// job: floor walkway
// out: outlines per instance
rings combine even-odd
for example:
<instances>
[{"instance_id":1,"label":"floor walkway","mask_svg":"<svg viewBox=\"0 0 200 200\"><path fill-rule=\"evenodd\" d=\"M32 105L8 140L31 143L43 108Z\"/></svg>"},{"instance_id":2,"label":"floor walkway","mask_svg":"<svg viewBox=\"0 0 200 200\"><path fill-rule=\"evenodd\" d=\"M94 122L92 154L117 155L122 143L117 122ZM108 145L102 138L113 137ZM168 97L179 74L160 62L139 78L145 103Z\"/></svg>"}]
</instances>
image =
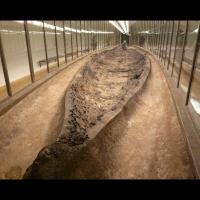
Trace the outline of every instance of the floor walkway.
<instances>
[{"instance_id":1,"label":"floor walkway","mask_svg":"<svg viewBox=\"0 0 200 200\"><path fill-rule=\"evenodd\" d=\"M150 75L142 92L131 102L127 106L121 114L119 115L100 133L97 136L74 162L72 170L67 178L95 178L100 179L104 178L109 179L187 179L193 178L192 166L186 149L186 144L184 138L177 116L170 92L163 74L158 64L151 58L152 66Z\"/></svg>"},{"instance_id":2,"label":"floor walkway","mask_svg":"<svg viewBox=\"0 0 200 200\"><path fill-rule=\"evenodd\" d=\"M0 179L17 179L22 177L26 169L34 160L41 149L41 148L54 142L59 134L64 114L64 97L66 88L76 73L90 57L86 57L81 60L71 65L66 69L52 78L21 101L0 118Z\"/></svg>"},{"instance_id":3,"label":"floor walkway","mask_svg":"<svg viewBox=\"0 0 200 200\"><path fill-rule=\"evenodd\" d=\"M152 58L152 67L150 75L141 93L129 103L122 113L119 115L101 132L97 136L83 151L79 157L74 161L73 168L67 178L120 178L124 179L128 178L143 179L155 178L163 179L167 178L172 179L193 178L192 168L186 148L186 144L184 138L177 116L173 102L163 74L159 66ZM0 117L0 178L21 178L27 168L33 161L42 147L52 143L56 138L60 130L63 116L64 96L67 85L77 71L88 58L86 58L70 66L65 73L61 73L54 77L42 86L30 94L8 112L4 115Z\"/></svg>"}]
</instances>

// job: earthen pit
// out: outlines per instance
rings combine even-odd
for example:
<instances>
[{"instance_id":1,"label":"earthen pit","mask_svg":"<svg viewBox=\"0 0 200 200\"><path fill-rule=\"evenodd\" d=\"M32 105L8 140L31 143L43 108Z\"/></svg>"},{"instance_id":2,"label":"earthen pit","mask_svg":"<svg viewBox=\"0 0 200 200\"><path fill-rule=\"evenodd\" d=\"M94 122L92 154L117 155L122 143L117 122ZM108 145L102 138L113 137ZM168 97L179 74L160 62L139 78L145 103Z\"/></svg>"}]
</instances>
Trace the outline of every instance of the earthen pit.
<instances>
[{"instance_id":1,"label":"earthen pit","mask_svg":"<svg viewBox=\"0 0 200 200\"><path fill-rule=\"evenodd\" d=\"M23 178L28 179L42 178L46 179L63 178L63 174L68 174L73 167L72 162L85 146L98 134L101 129L121 111L131 97L141 89L150 71L150 66L148 58L143 54L132 48L124 50L119 46L95 55L91 59L76 75L67 90L65 100L65 115L61 132L56 142L51 145L45 147L41 150L33 163L27 170Z\"/></svg>"},{"instance_id":2,"label":"earthen pit","mask_svg":"<svg viewBox=\"0 0 200 200\"><path fill-rule=\"evenodd\" d=\"M145 56L132 49L123 50L121 47L117 47L111 50L108 50L100 54L94 55L91 60L84 68L81 74L72 84L70 90L71 103L71 107L69 111L69 116L68 120L64 123L65 130L61 135L58 140L60 141L67 142L69 146L79 145L86 141L89 137L87 134L87 130L91 127L96 125L103 115L108 112L115 109L121 101L123 101L124 97L130 88L137 84L138 80L144 69L145 63Z\"/></svg>"}]
</instances>

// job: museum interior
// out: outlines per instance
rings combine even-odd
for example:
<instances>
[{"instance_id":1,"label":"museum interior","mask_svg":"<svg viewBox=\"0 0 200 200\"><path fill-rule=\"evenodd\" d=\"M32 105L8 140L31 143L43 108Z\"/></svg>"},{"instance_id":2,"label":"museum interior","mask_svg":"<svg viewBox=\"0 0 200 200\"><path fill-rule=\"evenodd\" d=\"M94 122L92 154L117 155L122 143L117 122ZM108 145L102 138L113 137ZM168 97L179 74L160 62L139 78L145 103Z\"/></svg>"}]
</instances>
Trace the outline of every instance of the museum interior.
<instances>
[{"instance_id":1,"label":"museum interior","mask_svg":"<svg viewBox=\"0 0 200 200\"><path fill-rule=\"evenodd\" d=\"M45 20L41 21L33 20L0 20L0 27L0 179L200 179L200 27L200 21L184 20L132 20L128 21L114 20Z\"/></svg>"}]
</instances>

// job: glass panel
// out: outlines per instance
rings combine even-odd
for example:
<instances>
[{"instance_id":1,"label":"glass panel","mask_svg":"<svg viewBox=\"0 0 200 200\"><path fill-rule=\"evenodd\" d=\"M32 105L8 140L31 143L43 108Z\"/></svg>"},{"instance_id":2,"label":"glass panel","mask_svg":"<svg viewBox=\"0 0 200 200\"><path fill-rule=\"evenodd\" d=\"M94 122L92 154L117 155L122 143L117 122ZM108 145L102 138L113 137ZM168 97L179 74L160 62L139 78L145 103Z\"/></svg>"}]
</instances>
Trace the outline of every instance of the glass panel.
<instances>
[{"instance_id":1,"label":"glass panel","mask_svg":"<svg viewBox=\"0 0 200 200\"><path fill-rule=\"evenodd\" d=\"M195 110L199 115L199 121L200 119L200 52L199 50L196 62L195 70L193 79L191 88L190 97L190 101L192 105ZM200 22L198 21L196 22L194 22L191 24L192 28L190 29L192 32L194 31L195 33L190 33L194 35L191 37L195 38L193 40L195 41L196 38L195 35L197 36L197 29L198 25ZM191 48L194 50L195 42L192 41L192 40L189 41L193 44ZM188 57L190 56L188 55L187 55Z\"/></svg>"},{"instance_id":2,"label":"glass panel","mask_svg":"<svg viewBox=\"0 0 200 200\"><path fill-rule=\"evenodd\" d=\"M111 34L106 34L106 46L109 47L110 45L111 38L110 37ZM109 28L109 24L110 23L106 22L106 30L107 32L111 32Z\"/></svg>"},{"instance_id":3,"label":"glass panel","mask_svg":"<svg viewBox=\"0 0 200 200\"><path fill-rule=\"evenodd\" d=\"M0 101L4 99L8 96L6 87L5 80L4 76L3 71L1 60L0 58Z\"/></svg>"},{"instance_id":4,"label":"glass panel","mask_svg":"<svg viewBox=\"0 0 200 200\"><path fill-rule=\"evenodd\" d=\"M100 39L99 41L100 36L99 35L101 34L97 33L97 48L98 50L100 46L100 41L99 43ZM100 25L100 21L96 21L96 27L95 27L97 32L101 29L99 27Z\"/></svg>"},{"instance_id":5,"label":"glass panel","mask_svg":"<svg viewBox=\"0 0 200 200\"><path fill-rule=\"evenodd\" d=\"M76 21L71 21L71 26L73 30L74 28L74 31L72 33L72 37L73 51L73 57L74 59L78 57L77 52L77 44L76 31L75 33L76 27Z\"/></svg>"},{"instance_id":6,"label":"glass panel","mask_svg":"<svg viewBox=\"0 0 200 200\"><path fill-rule=\"evenodd\" d=\"M171 75L172 68L173 58L174 60L175 47L176 39L178 27L178 21L175 21L174 26L174 30L172 40L171 50L170 61L169 70ZM171 41L171 38L170 39Z\"/></svg>"},{"instance_id":7,"label":"glass panel","mask_svg":"<svg viewBox=\"0 0 200 200\"><path fill-rule=\"evenodd\" d=\"M169 63L167 62L169 57L170 43L171 36L172 32L172 21L170 21L167 23L166 36L166 40L164 52L165 64Z\"/></svg>"},{"instance_id":8,"label":"glass panel","mask_svg":"<svg viewBox=\"0 0 200 200\"><path fill-rule=\"evenodd\" d=\"M80 30L80 21L77 20L76 23L76 28L78 29L77 36L78 50L78 56L81 56L81 35L80 37L81 33L79 32Z\"/></svg>"},{"instance_id":9,"label":"glass panel","mask_svg":"<svg viewBox=\"0 0 200 200\"><path fill-rule=\"evenodd\" d=\"M67 62L72 60L71 54L72 55L71 40L71 31L65 30L65 34L66 44L66 48L67 58ZM66 28L70 28L70 21L65 21L65 26Z\"/></svg>"},{"instance_id":10,"label":"glass panel","mask_svg":"<svg viewBox=\"0 0 200 200\"><path fill-rule=\"evenodd\" d=\"M194 52L195 45L197 37L197 32L195 32L198 26L198 21L189 21L188 28L188 32L184 55L182 68L180 80L180 87L186 94L189 82L190 75L192 64L192 63ZM194 85L196 85L195 83Z\"/></svg>"},{"instance_id":11,"label":"glass panel","mask_svg":"<svg viewBox=\"0 0 200 200\"><path fill-rule=\"evenodd\" d=\"M11 84L11 89L12 87L13 94L17 92L30 84L31 84L30 72L28 58L27 53L27 49L25 36L24 25L23 21L1 21L0 23L0 27L2 35L2 41L4 49L5 56L7 64L8 71Z\"/></svg>"},{"instance_id":12,"label":"glass panel","mask_svg":"<svg viewBox=\"0 0 200 200\"><path fill-rule=\"evenodd\" d=\"M83 54L87 53L86 52L87 44L86 40L86 36L87 34L86 33L82 33L82 42ZM85 21L82 21L82 29L85 30L86 30L85 25Z\"/></svg>"},{"instance_id":13,"label":"glass panel","mask_svg":"<svg viewBox=\"0 0 200 200\"><path fill-rule=\"evenodd\" d=\"M56 51L55 36L54 21L45 21L46 24L51 25L53 25L49 27L45 27L46 39L47 47L47 51L49 62L49 67L50 71L53 71L57 69L58 68L57 61Z\"/></svg>"},{"instance_id":14,"label":"glass panel","mask_svg":"<svg viewBox=\"0 0 200 200\"><path fill-rule=\"evenodd\" d=\"M35 80L38 80L42 78L47 75L47 66L45 52L44 41L43 28L42 26L38 26L28 23L29 32L30 38L31 48L32 54L33 64L35 75ZM40 21L41 23L43 22L41 21Z\"/></svg>"},{"instance_id":15,"label":"glass panel","mask_svg":"<svg viewBox=\"0 0 200 200\"><path fill-rule=\"evenodd\" d=\"M176 50L175 60L174 65L173 75L175 78L177 82L178 73L181 62L181 58L183 50L183 44L185 35L186 27L186 21L181 21L180 24L177 43Z\"/></svg>"},{"instance_id":16,"label":"glass panel","mask_svg":"<svg viewBox=\"0 0 200 200\"><path fill-rule=\"evenodd\" d=\"M161 56L163 59L166 52L166 44L167 38L168 32L167 34L169 23L168 21L164 21L162 33L163 34L162 41L161 52Z\"/></svg>"},{"instance_id":17,"label":"glass panel","mask_svg":"<svg viewBox=\"0 0 200 200\"><path fill-rule=\"evenodd\" d=\"M85 34L86 38L86 42L85 40L86 44L86 52L88 53L90 47L89 46L89 33L87 33ZM89 21L85 21L85 30L88 31L89 31Z\"/></svg>"},{"instance_id":18,"label":"glass panel","mask_svg":"<svg viewBox=\"0 0 200 200\"><path fill-rule=\"evenodd\" d=\"M65 63L65 58L64 43L63 28L63 22L61 21L56 21L56 26L58 27L57 30L57 35L58 47L59 63L61 64Z\"/></svg>"},{"instance_id":19,"label":"glass panel","mask_svg":"<svg viewBox=\"0 0 200 200\"><path fill-rule=\"evenodd\" d=\"M95 34L92 32L90 35L91 48L92 52L94 50L95 40ZM90 30L93 31L94 30L93 26L94 28L93 23L93 21L90 21L91 26L90 24Z\"/></svg>"}]
</instances>

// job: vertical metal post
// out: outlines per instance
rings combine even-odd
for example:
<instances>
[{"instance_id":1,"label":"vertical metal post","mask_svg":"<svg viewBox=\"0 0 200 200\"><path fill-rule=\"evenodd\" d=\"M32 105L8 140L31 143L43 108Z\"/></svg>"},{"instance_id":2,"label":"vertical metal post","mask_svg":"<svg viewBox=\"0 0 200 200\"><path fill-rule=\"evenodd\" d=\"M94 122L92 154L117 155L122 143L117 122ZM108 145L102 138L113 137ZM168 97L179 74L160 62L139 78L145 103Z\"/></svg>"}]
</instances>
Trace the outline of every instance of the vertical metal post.
<instances>
[{"instance_id":1,"label":"vertical metal post","mask_svg":"<svg viewBox=\"0 0 200 200\"><path fill-rule=\"evenodd\" d=\"M89 26L88 27L88 54L90 51L90 46L89 42L90 36L89 30ZM89 24L89 20L87 24L89 25Z\"/></svg>"},{"instance_id":2,"label":"vertical metal post","mask_svg":"<svg viewBox=\"0 0 200 200\"><path fill-rule=\"evenodd\" d=\"M147 35L147 47L150 51L151 50L150 41L149 32ZM148 30L149 30L149 24L148 23L150 22L145 22L144 20L145 29Z\"/></svg>"},{"instance_id":3,"label":"vertical metal post","mask_svg":"<svg viewBox=\"0 0 200 200\"><path fill-rule=\"evenodd\" d=\"M87 50L86 47L86 31L84 34L84 38L85 50L85 54ZM85 27L85 20L84 23L84 30L86 30Z\"/></svg>"},{"instance_id":4,"label":"vertical metal post","mask_svg":"<svg viewBox=\"0 0 200 200\"><path fill-rule=\"evenodd\" d=\"M8 94L8 96L12 96L12 92L9 78L9 74L8 73L6 60L4 52L2 39L1 35L1 31L0 34L0 55L3 71L5 80L7 92Z\"/></svg>"},{"instance_id":5,"label":"vertical metal post","mask_svg":"<svg viewBox=\"0 0 200 200\"><path fill-rule=\"evenodd\" d=\"M160 56L161 62L163 58L162 57L163 48L164 34L164 29L165 25L164 27L165 22L164 20L162 24L162 28L161 35L162 33L161 40L160 52Z\"/></svg>"},{"instance_id":6,"label":"vertical metal post","mask_svg":"<svg viewBox=\"0 0 200 200\"><path fill-rule=\"evenodd\" d=\"M158 32L157 37L156 41L157 39L156 44L156 54L158 57L158 53L159 41L159 37L160 31L159 33L160 27L160 23L161 22L157 21L157 26Z\"/></svg>"},{"instance_id":7,"label":"vertical metal post","mask_svg":"<svg viewBox=\"0 0 200 200\"><path fill-rule=\"evenodd\" d=\"M46 35L44 23L44 20L43 23L43 37L44 41L45 53L46 60L47 66L47 72L49 73L50 72L49 65L48 55L47 48Z\"/></svg>"},{"instance_id":8,"label":"vertical metal post","mask_svg":"<svg viewBox=\"0 0 200 200\"><path fill-rule=\"evenodd\" d=\"M108 33L106 33L105 37L106 35L106 48L108 45ZM106 21L106 30L104 31L108 32L108 23Z\"/></svg>"},{"instance_id":9,"label":"vertical metal post","mask_svg":"<svg viewBox=\"0 0 200 200\"><path fill-rule=\"evenodd\" d=\"M115 35L115 31L114 33L113 28L111 24L110 26L112 32L113 32L111 36L111 46L113 46L113 38ZM118 42L119 40L121 38L118 38Z\"/></svg>"},{"instance_id":10,"label":"vertical metal post","mask_svg":"<svg viewBox=\"0 0 200 200\"><path fill-rule=\"evenodd\" d=\"M76 45L77 55L77 59L78 57L78 44L77 31L77 21L75 21L76 35Z\"/></svg>"},{"instance_id":11,"label":"vertical metal post","mask_svg":"<svg viewBox=\"0 0 200 200\"><path fill-rule=\"evenodd\" d=\"M155 45L155 32L154 34L155 30L155 21L152 21L152 31L153 29L152 34L152 51L154 54L155 47L154 49Z\"/></svg>"},{"instance_id":12,"label":"vertical metal post","mask_svg":"<svg viewBox=\"0 0 200 200\"><path fill-rule=\"evenodd\" d=\"M73 59L73 37L72 32L73 34L72 29L71 31L71 51L72 61ZM71 21L70 19L70 29L72 28Z\"/></svg>"},{"instance_id":13,"label":"vertical metal post","mask_svg":"<svg viewBox=\"0 0 200 200\"><path fill-rule=\"evenodd\" d=\"M146 48L150 50L150 43L149 38L149 34L147 32L146 37L147 43L146 44ZM149 23L144 21L144 26L146 31L147 30L148 32L149 28L148 30L148 24L146 23Z\"/></svg>"},{"instance_id":14,"label":"vertical metal post","mask_svg":"<svg viewBox=\"0 0 200 200\"><path fill-rule=\"evenodd\" d=\"M81 56L82 54L82 30L81 19L80 22L80 34L81 46Z\"/></svg>"},{"instance_id":15,"label":"vertical metal post","mask_svg":"<svg viewBox=\"0 0 200 200\"><path fill-rule=\"evenodd\" d=\"M153 31L151 31L150 37L151 39L151 50L153 53L153 48L154 40L153 35ZM154 30L153 29L154 23L152 20L151 23L149 25L151 29L149 30Z\"/></svg>"},{"instance_id":16,"label":"vertical metal post","mask_svg":"<svg viewBox=\"0 0 200 200\"><path fill-rule=\"evenodd\" d=\"M94 40L93 27L93 21L90 21L91 25L90 24L91 30L91 50L94 51Z\"/></svg>"},{"instance_id":17,"label":"vertical metal post","mask_svg":"<svg viewBox=\"0 0 200 200\"><path fill-rule=\"evenodd\" d=\"M155 53L157 56L157 51L158 37L158 21L156 21L155 24L155 32L156 30L155 39Z\"/></svg>"},{"instance_id":18,"label":"vertical metal post","mask_svg":"<svg viewBox=\"0 0 200 200\"><path fill-rule=\"evenodd\" d=\"M137 45L139 45L139 28L137 24L137 43L136 41Z\"/></svg>"},{"instance_id":19,"label":"vertical metal post","mask_svg":"<svg viewBox=\"0 0 200 200\"><path fill-rule=\"evenodd\" d=\"M163 55L165 47L165 43L166 33L167 22L165 20L163 27L164 25L163 30L163 40L161 50L162 50L161 55L162 60L164 61Z\"/></svg>"},{"instance_id":20,"label":"vertical metal post","mask_svg":"<svg viewBox=\"0 0 200 200\"><path fill-rule=\"evenodd\" d=\"M168 24L166 20L164 24L164 30L163 28L164 31L163 36L163 40L162 51L161 56L163 63L164 61L164 55L165 49L166 45L165 47L166 43L166 39L167 35L166 36L167 32L167 28L169 28L167 26Z\"/></svg>"},{"instance_id":21,"label":"vertical metal post","mask_svg":"<svg viewBox=\"0 0 200 200\"><path fill-rule=\"evenodd\" d=\"M180 78L183 62L183 60L185 52L185 48L188 34L188 24L189 24L187 20L186 25L186 27L184 36L183 47L181 57L180 65L178 73L177 85L177 89L179 86Z\"/></svg>"},{"instance_id":22,"label":"vertical metal post","mask_svg":"<svg viewBox=\"0 0 200 200\"><path fill-rule=\"evenodd\" d=\"M31 77L31 81L33 82L35 81L35 77L33 65L32 54L31 50L31 46L29 32L28 28L27 21L24 21L24 27L26 42L27 48L27 52L28 56L29 66Z\"/></svg>"},{"instance_id":23,"label":"vertical metal post","mask_svg":"<svg viewBox=\"0 0 200 200\"><path fill-rule=\"evenodd\" d=\"M151 21L146 21L148 22L145 22L147 30L148 30L148 37L147 35L148 39L148 47L151 52L152 45L151 47Z\"/></svg>"},{"instance_id":24,"label":"vertical metal post","mask_svg":"<svg viewBox=\"0 0 200 200\"><path fill-rule=\"evenodd\" d=\"M103 47L103 34L101 33L101 50ZM101 31L102 33L102 26L103 24L101 20L101 22Z\"/></svg>"},{"instance_id":25,"label":"vertical metal post","mask_svg":"<svg viewBox=\"0 0 200 200\"><path fill-rule=\"evenodd\" d=\"M99 51L99 21L97 21L97 48Z\"/></svg>"},{"instance_id":26,"label":"vertical metal post","mask_svg":"<svg viewBox=\"0 0 200 200\"><path fill-rule=\"evenodd\" d=\"M55 38L56 50L57 62L59 68L59 60L58 47L57 34L57 32L55 20L54 19L55 33Z\"/></svg>"},{"instance_id":27,"label":"vertical metal post","mask_svg":"<svg viewBox=\"0 0 200 200\"><path fill-rule=\"evenodd\" d=\"M65 22L63 19L63 35L64 45L64 49L65 61L67 64L67 58L66 47L66 43L65 30Z\"/></svg>"},{"instance_id":28,"label":"vertical metal post","mask_svg":"<svg viewBox=\"0 0 200 200\"><path fill-rule=\"evenodd\" d=\"M159 34L158 47L158 56L160 59L160 45L161 37L161 33L162 21L160 21L159 24Z\"/></svg>"},{"instance_id":29,"label":"vertical metal post","mask_svg":"<svg viewBox=\"0 0 200 200\"><path fill-rule=\"evenodd\" d=\"M102 23L104 24L103 28L104 26L104 34L103 32L104 40L104 49L106 45L106 39L105 35L106 37L105 32L105 21Z\"/></svg>"},{"instance_id":30,"label":"vertical metal post","mask_svg":"<svg viewBox=\"0 0 200 200\"><path fill-rule=\"evenodd\" d=\"M186 98L186 105L188 104L190 93L193 79L196 65L196 62L199 50L200 42L200 25L198 25L198 30L196 42L195 46L194 57L193 55L192 69L190 75L189 85L188 88Z\"/></svg>"},{"instance_id":31,"label":"vertical metal post","mask_svg":"<svg viewBox=\"0 0 200 200\"><path fill-rule=\"evenodd\" d=\"M170 41L170 46L169 55L168 59L167 70L169 69L169 66L171 54L171 50L173 38L174 30L174 22L173 20L172 27L172 31Z\"/></svg>"},{"instance_id":32,"label":"vertical metal post","mask_svg":"<svg viewBox=\"0 0 200 200\"><path fill-rule=\"evenodd\" d=\"M100 32L99 34L99 40L100 50L101 48L101 34ZM101 21L99 21L99 31L101 32Z\"/></svg>"},{"instance_id":33,"label":"vertical metal post","mask_svg":"<svg viewBox=\"0 0 200 200\"><path fill-rule=\"evenodd\" d=\"M90 29L90 46L91 52L93 48L92 47L92 34L91 29L92 31L91 24L91 20L89 21Z\"/></svg>"},{"instance_id":34,"label":"vertical metal post","mask_svg":"<svg viewBox=\"0 0 200 200\"><path fill-rule=\"evenodd\" d=\"M162 41L163 33L162 35L163 25L163 21L161 21L160 31L160 35L159 46L159 59L161 59L161 51Z\"/></svg>"},{"instance_id":35,"label":"vertical metal post","mask_svg":"<svg viewBox=\"0 0 200 200\"><path fill-rule=\"evenodd\" d=\"M104 28L103 30L104 34L103 32L104 40L104 49L106 46L106 36L105 32L106 26L106 21L104 21L103 24L104 25L103 28Z\"/></svg>"},{"instance_id":36,"label":"vertical metal post","mask_svg":"<svg viewBox=\"0 0 200 200\"><path fill-rule=\"evenodd\" d=\"M155 26L156 28L155 23L157 22L153 21L153 37L152 35L153 39L153 52L155 55L155 49L156 35L156 30Z\"/></svg>"},{"instance_id":37,"label":"vertical metal post","mask_svg":"<svg viewBox=\"0 0 200 200\"><path fill-rule=\"evenodd\" d=\"M96 22L92 21L92 32L93 30L92 35L92 39L93 43L92 48L94 52L95 49L95 47L96 39L94 31L95 31L94 25L95 27L95 23Z\"/></svg>"},{"instance_id":38,"label":"vertical metal post","mask_svg":"<svg viewBox=\"0 0 200 200\"><path fill-rule=\"evenodd\" d=\"M171 76L173 76L174 65L176 54L177 43L179 35L180 21L178 21L177 34L176 33L175 47L174 55L173 60L172 67Z\"/></svg>"},{"instance_id":39,"label":"vertical metal post","mask_svg":"<svg viewBox=\"0 0 200 200\"><path fill-rule=\"evenodd\" d=\"M158 57L158 53L159 41L159 37L160 31L159 33L160 25L160 24L157 20L157 26L158 32L156 40L156 54Z\"/></svg>"},{"instance_id":40,"label":"vertical metal post","mask_svg":"<svg viewBox=\"0 0 200 200\"><path fill-rule=\"evenodd\" d=\"M168 23L167 36L166 46L165 51L164 61L164 65L165 65L166 59L168 49L169 35L170 37L169 31L170 33L170 20Z\"/></svg>"},{"instance_id":41,"label":"vertical metal post","mask_svg":"<svg viewBox=\"0 0 200 200\"><path fill-rule=\"evenodd\" d=\"M155 25L155 34L156 32L155 37L155 54L157 54L157 48L158 34L158 29L157 31L158 27L158 22L156 20Z\"/></svg>"}]
</instances>

